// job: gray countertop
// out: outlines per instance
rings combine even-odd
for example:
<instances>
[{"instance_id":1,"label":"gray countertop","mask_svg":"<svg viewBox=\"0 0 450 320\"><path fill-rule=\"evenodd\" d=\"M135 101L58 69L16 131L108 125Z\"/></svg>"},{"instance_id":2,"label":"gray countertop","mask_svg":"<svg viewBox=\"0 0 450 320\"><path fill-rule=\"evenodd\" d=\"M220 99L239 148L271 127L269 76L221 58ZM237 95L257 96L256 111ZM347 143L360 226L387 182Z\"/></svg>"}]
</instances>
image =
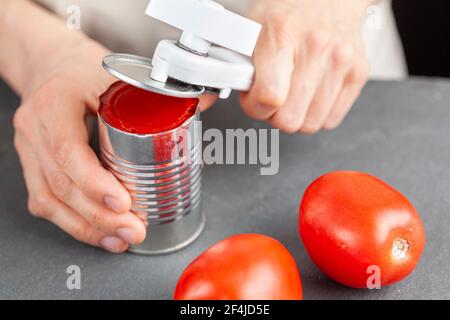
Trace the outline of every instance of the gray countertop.
<instances>
[{"instance_id":1,"label":"gray countertop","mask_svg":"<svg viewBox=\"0 0 450 320\"><path fill-rule=\"evenodd\" d=\"M60 298L91 299L110 298L163 299L170 298L179 275L187 264L210 245L228 236L241 233L262 233L280 240L290 251L297 261L302 277L305 299L431 299L450 298L450 81L415 79L403 83L383 82L371 82L345 122L337 131L313 136L281 135L279 175L273 176L259 176L259 166L207 166L204 171L204 205L207 216L207 224L201 237L186 249L172 255L153 257L139 256L131 254L112 255L77 242L51 224L31 217L27 212L27 196L18 160L13 148L11 118L19 101L5 84L0 85L0 298L19 299L37 298L44 299ZM412 275L400 283L378 290L356 290L343 287L327 279L310 261L300 242L297 227L297 211L301 195L309 183L323 173L340 169L361 170L375 174L401 191L415 204L424 221L427 237L427 244L419 265ZM229 128L266 127L261 123L255 122L242 115L236 94L231 100L221 102L203 115L204 127ZM70 291L66 287L66 267L77 264L81 269L81 290Z\"/></svg>"}]
</instances>

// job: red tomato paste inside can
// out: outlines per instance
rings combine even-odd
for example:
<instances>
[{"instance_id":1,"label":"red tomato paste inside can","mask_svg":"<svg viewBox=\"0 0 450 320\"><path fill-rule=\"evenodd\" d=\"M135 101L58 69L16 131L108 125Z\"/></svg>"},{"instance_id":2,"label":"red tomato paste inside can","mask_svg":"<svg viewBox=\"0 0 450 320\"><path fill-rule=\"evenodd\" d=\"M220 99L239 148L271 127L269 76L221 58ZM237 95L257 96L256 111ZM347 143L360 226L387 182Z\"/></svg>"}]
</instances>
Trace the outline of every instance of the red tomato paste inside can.
<instances>
[{"instance_id":1,"label":"red tomato paste inside can","mask_svg":"<svg viewBox=\"0 0 450 320\"><path fill-rule=\"evenodd\" d=\"M99 113L104 120L111 126L122 131L134 134L155 134L171 130L179 127L189 119L195 115L199 101L197 98L180 98L162 95L141 89L121 81L115 83L102 95Z\"/></svg>"}]
</instances>

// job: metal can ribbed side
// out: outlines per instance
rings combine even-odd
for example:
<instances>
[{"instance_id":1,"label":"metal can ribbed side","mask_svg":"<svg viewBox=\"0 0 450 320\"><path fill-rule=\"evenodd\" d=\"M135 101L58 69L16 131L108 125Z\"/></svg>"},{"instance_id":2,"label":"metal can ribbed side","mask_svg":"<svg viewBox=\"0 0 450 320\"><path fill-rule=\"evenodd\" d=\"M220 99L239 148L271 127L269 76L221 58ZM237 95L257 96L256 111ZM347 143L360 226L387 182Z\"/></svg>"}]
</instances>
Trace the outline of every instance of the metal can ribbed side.
<instances>
[{"instance_id":1,"label":"metal can ribbed side","mask_svg":"<svg viewBox=\"0 0 450 320\"><path fill-rule=\"evenodd\" d=\"M147 237L143 244L130 247L130 251L143 254L153 254L168 253L180 249L195 240L200 234L204 224L204 215L202 209L201 196L202 148L200 135L195 123L199 118L198 114L182 126L169 132L158 134L140 136L120 131L110 126L99 116L99 121L101 156L102 163L128 190L132 198L132 212L143 212L147 214L149 223Z\"/></svg>"}]
</instances>

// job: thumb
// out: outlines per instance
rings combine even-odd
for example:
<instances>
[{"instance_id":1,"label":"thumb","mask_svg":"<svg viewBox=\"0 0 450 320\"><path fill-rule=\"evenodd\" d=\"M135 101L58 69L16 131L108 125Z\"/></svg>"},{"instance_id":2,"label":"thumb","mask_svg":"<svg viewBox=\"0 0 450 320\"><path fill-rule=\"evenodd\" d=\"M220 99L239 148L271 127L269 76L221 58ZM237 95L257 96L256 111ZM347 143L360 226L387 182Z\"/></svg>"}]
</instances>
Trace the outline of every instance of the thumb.
<instances>
[{"instance_id":1,"label":"thumb","mask_svg":"<svg viewBox=\"0 0 450 320\"><path fill-rule=\"evenodd\" d=\"M274 36L272 31L263 30L253 56L255 71L254 81L250 91L241 93L241 104L245 113L251 117L258 120L267 120L281 108L287 99L290 90L291 78L294 67L294 49L290 39L279 36Z\"/></svg>"}]
</instances>

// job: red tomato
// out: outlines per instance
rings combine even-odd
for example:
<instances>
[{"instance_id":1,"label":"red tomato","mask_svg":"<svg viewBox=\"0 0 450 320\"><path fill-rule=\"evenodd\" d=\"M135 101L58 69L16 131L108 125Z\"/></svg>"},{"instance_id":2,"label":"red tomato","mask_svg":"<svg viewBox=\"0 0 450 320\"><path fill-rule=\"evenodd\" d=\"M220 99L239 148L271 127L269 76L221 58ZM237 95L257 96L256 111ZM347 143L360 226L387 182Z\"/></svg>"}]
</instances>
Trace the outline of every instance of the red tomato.
<instances>
[{"instance_id":1,"label":"red tomato","mask_svg":"<svg viewBox=\"0 0 450 320\"><path fill-rule=\"evenodd\" d=\"M192 262L182 273L175 290L174 299L179 300L295 300L302 299L302 289L300 276L295 261L287 249L279 242L269 237L256 234L244 234L231 237L221 241L211 247Z\"/></svg>"},{"instance_id":2,"label":"red tomato","mask_svg":"<svg viewBox=\"0 0 450 320\"><path fill-rule=\"evenodd\" d=\"M299 225L302 240L312 260L323 272L336 281L349 287L364 288L377 286L377 281L380 286L392 284L408 276L415 269L425 245L425 236L421 219L412 204L400 193L381 180L365 173L344 171L326 174L312 183L305 192L299 210Z\"/></svg>"}]
</instances>

